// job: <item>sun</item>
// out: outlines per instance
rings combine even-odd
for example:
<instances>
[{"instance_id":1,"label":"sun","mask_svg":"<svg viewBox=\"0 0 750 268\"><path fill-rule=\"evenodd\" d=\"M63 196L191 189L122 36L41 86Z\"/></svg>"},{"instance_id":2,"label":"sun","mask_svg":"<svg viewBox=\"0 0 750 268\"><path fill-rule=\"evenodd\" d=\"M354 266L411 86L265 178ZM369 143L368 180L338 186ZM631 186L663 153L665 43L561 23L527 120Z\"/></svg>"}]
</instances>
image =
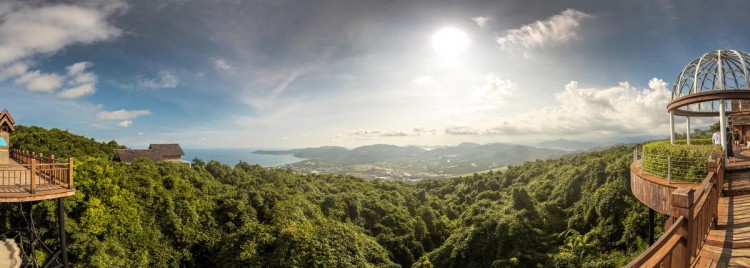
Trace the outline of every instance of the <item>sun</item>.
<instances>
[{"instance_id":1,"label":"sun","mask_svg":"<svg viewBox=\"0 0 750 268\"><path fill-rule=\"evenodd\" d=\"M459 29L451 27L447 27L439 30L432 36L432 42L433 48L438 55L446 57L453 57L458 55L462 53L467 48L469 44L469 40L467 34L463 31Z\"/></svg>"}]
</instances>

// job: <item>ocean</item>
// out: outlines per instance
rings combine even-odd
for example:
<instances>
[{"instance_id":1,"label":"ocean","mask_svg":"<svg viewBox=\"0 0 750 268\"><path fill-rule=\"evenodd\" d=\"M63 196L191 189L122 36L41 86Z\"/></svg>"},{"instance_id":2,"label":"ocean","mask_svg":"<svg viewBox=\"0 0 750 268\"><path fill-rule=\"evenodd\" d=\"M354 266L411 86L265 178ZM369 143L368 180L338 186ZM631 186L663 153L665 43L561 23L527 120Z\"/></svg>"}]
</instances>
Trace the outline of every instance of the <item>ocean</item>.
<instances>
[{"instance_id":1,"label":"ocean","mask_svg":"<svg viewBox=\"0 0 750 268\"><path fill-rule=\"evenodd\" d=\"M273 167L281 165L288 164L304 160L303 158L298 158L291 155L276 155L254 154L252 152L260 149L250 149L246 148L240 149L188 149L184 149L185 155L183 156L183 160L191 161L196 157L197 157L206 162L213 160L232 166L236 165L241 160L251 164L257 164L266 167Z\"/></svg>"}]
</instances>

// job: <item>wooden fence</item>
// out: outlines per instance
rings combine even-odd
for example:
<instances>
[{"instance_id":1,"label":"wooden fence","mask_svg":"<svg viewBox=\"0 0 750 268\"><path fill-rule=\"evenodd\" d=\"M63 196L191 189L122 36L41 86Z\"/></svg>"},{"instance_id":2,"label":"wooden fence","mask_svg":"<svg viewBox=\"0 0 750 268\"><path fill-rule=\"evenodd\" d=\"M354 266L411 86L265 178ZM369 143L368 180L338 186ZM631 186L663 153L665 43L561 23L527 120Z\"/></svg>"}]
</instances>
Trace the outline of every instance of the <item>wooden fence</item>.
<instances>
[{"instance_id":1,"label":"wooden fence","mask_svg":"<svg viewBox=\"0 0 750 268\"><path fill-rule=\"evenodd\" d=\"M52 154L48 157L41 154L13 149L10 152L10 158L16 161L20 165L11 165L0 168L0 194L5 193L22 193L24 192L34 194L40 191L64 189L74 189L73 184L73 159L71 158L64 161L58 161Z\"/></svg>"},{"instance_id":2,"label":"wooden fence","mask_svg":"<svg viewBox=\"0 0 750 268\"><path fill-rule=\"evenodd\" d=\"M688 267L699 252L711 228L715 228L718 217L718 207L719 195L723 185L723 168L722 161L718 160L709 164L709 172L697 190L690 188L678 188L671 193L671 209L670 214L672 218L671 224L662 236L644 252L625 267Z\"/></svg>"}]
</instances>

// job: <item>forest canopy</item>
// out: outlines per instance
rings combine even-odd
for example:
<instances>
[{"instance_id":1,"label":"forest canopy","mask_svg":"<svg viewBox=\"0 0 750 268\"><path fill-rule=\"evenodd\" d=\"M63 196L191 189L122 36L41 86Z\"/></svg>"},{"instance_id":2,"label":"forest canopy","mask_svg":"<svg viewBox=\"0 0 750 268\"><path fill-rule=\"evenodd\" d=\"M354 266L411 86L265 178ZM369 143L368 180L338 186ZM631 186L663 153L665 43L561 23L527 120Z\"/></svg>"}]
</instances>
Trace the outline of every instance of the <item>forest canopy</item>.
<instances>
[{"instance_id":1,"label":"forest canopy","mask_svg":"<svg viewBox=\"0 0 750 268\"><path fill-rule=\"evenodd\" d=\"M75 267L463 267L621 267L646 248L647 209L630 194L628 173L633 147L619 146L595 152L574 154L551 160L529 162L509 168L505 171L409 184L326 174L296 174L289 170L262 167L240 162L233 167L214 161L193 159L192 164L158 163L145 159L126 164L112 161L115 150L122 147L114 141L103 143L61 130L19 126L11 138L11 147L75 158L76 195L65 199L69 256ZM33 206L39 233L51 248L59 247L54 201L41 201ZM18 218L15 205L4 204L1 215L6 231Z\"/></svg>"}]
</instances>

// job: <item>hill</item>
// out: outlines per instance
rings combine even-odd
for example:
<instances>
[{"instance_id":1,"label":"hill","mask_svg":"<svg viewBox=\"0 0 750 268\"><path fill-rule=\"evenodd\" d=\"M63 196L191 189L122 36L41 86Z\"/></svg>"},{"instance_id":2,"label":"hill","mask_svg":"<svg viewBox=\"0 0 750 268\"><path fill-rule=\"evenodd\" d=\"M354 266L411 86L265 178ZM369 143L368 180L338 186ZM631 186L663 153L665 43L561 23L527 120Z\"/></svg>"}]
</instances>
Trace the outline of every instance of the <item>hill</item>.
<instances>
[{"instance_id":1,"label":"hill","mask_svg":"<svg viewBox=\"0 0 750 268\"><path fill-rule=\"evenodd\" d=\"M76 196L65 198L69 252L72 263L85 267L442 267L620 267L644 249L647 211L628 191L628 168L633 147L618 146L597 152L574 154L551 160L538 160L508 167L506 171L409 184L336 175L297 174L285 169L270 169L242 162L232 167L213 161L194 160L192 165L173 163L155 163L144 158L128 164L111 161L108 157L117 142L102 143L63 131L32 127L19 129L10 139L14 149L49 148L48 154L75 155ZM37 235L55 250L59 244L55 227L54 200L33 204ZM12 226L22 220L14 204L0 204L2 226Z\"/></svg>"},{"instance_id":2,"label":"hill","mask_svg":"<svg viewBox=\"0 0 750 268\"><path fill-rule=\"evenodd\" d=\"M253 153L262 154L290 154L307 160L283 166L302 173L331 173L356 176L371 179L378 179L412 181L428 178L444 178L477 172L500 169L506 166L532 160L556 158L568 152L562 150L538 148L529 146L503 143L494 143L481 145L474 143L462 143L456 146L449 146L428 150L413 146L402 147L398 146L381 144L358 147L351 150L341 147L330 146L280 151L257 151Z\"/></svg>"}]
</instances>

